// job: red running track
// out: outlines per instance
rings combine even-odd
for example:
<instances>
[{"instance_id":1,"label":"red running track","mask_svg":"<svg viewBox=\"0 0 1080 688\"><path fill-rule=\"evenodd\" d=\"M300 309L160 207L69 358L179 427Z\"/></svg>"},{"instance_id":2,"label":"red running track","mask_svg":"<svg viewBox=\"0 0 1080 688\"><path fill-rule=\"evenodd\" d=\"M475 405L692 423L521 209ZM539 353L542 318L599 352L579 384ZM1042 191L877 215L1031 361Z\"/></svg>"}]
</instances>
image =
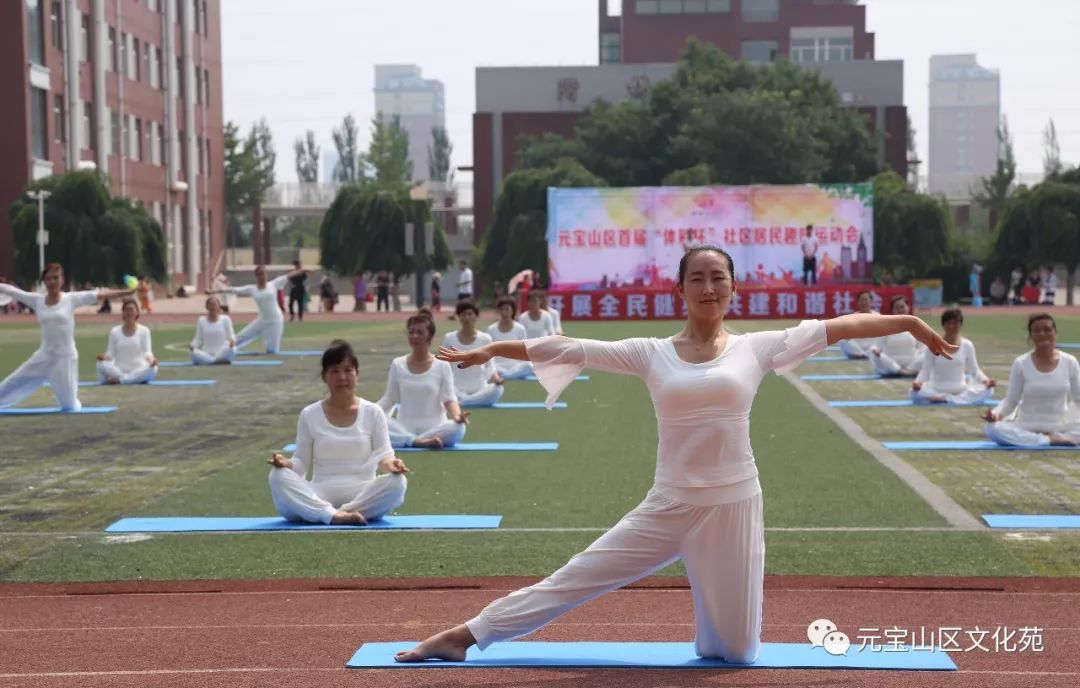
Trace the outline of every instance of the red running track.
<instances>
[{"instance_id":1,"label":"red running track","mask_svg":"<svg viewBox=\"0 0 1080 688\"><path fill-rule=\"evenodd\" d=\"M472 615L492 599L533 580L518 578L371 580L206 581L178 582L0 585L0 686L89 688L247 686L317 687L500 686L546 688L589 687L791 686L1013 688L1080 685L1080 579L897 578L893 579L779 577L767 577L763 637L770 642L806 642L805 626L815 618L830 618L856 642L857 629L895 627L909 630L960 627L963 646L970 645L969 630L1029 626L1042 628L1043 652L953 652L958 672L900 672L781 670L518 670L430 669L346 670L343 664L363 641L416 640ZM692 600L684 579L655 578L591 602L533 635L538 640L692 640Z\"/></svg>"}]
</instances>

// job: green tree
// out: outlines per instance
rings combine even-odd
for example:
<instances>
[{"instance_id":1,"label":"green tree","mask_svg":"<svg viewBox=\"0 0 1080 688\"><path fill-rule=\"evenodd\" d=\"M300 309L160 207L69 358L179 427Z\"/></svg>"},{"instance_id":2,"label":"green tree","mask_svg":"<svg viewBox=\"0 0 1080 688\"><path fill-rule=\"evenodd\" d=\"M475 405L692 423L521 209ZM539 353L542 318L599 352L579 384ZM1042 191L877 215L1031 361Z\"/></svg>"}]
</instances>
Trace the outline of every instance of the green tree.
<instances>
[{"instance_id":1,"label":"green tree","mask_svg":"<svg viewBox=\"0 0 1080 688\"><path fill-rule=\"evenodd\" d=\"M1016 249L1027 243L1025 255L1030 262L1041 265L1063 265L1067 272L1066 294L1068 304L1073 305L1072 292L1075 281L1075 271L1080 265L1080 184L1065 183L1052 178L1035 186L1028 192L1015 194L1006 212L1006 220L1012 223L1007 229L1012 244L1008 246L1000 246L999 249ZM1002 227L1002 236L1006 235L1006 227Z\"/></svg>"},{"instance_id":2,"label":"green tree","mask_svg":"<svg viewBox=\"0 0 1080 688\"><path fill-rule=\"evenodd\" d=\"M974 199L981 205L990 211L990 226L995 229L1002 217L1016 177L1016 163L1013 148L1013 144L1006 117L1002 117L1002 122L997 131L998 149L998 156L995 172L992 176L982 178L980 183L981 189L974 194Z\"/></svg>"},{"instance_id":3,"label":"green tree","mask_svg":"<svg viewBox=\"0 0 1080 688\"><path fill-rule=\"evenodd\" d=\"M341 128L334 128L332 132L333 141L338 154L338 159L334 167L333 176L334 181L345 183L349 183L361 180L363 176L363 163L359 149L358 136L358 130L355 119L350 113L344 117Z\"/></svg>"},{"instance_id":4,"label":"green tree","mask_svg":"<svg viewBox=\"0 0 1080 688\"><path fill-rule=\"evenodd\" d=\"M226 206L228 242L230 246L238 245L241 218L260 202L264 194L274 183L274 166L276 159L273 149L272 137L265 121L261 120L259 124L254 126L246 137L241 137L237 125L232 122L225 123L224 134L225 202Z\"/></svg>"},{"instance_id":5,"label":"green tree","mask_svg":"<svg viewBox=\"0 0 1080 688\"><path fill-rule=\"evenodd\" d=\"M431 131L432 135L432 144L428 149L428 170L429 180L437 182L451 182L453 178L453 173L451 169L451 158L453 147L445 127L433 127Z\"/></svg>"},{"instance_id":6,"label":"green tree","mask_svg":"<svg viewBox=\"0 0 1080 688\"><path fill-rule=\"evenodd\" d=\"M410 186L411 176L411 163L408 158L409 148L409 140L407 132L402 128L398 117L386 118L380 113L373 118L371 125L371 139L367 153L363 157L364 164L370 169L375 184L381 189L393 191Z\"/></svg>"},{"instance_id":7,"label":"green tree","mask_svg":"<svg viewBox=\"0 0 1080 688\"><path fill-rule=\"evenodd\" d=\"M165 244L161 227L143 208L129 199L112 197L104 178L95 171L77 171L32 182L26 190L49 190L52 196L45 202L45 226L49 233L49 243L45 250L46 261L62 263L69 283L118 284L124 274L145 275L159 282L166 281ZM38 203L24 197L14 203L9 212L9 219L13 232L16 256L16 275L30 283L38 280L38 251L36 239L38 228Z\"/></svg>"},{"instance_id":8,"label":"green tree","mask_svg":"<svg viewBox=\"0 0 1080 688\"><path fill-rule=\"evenodd\" d=\"M294 144L297 175L300 182L314 183L318 181L320 150L315 140L315 134L313 130L308 130L305 137L298 137Z\"/></svg>"},{"instance_id":9,"label":"green tree","mask_svg":"<svg viewBox=\"0 0 1080 688\"><path fill-rule=\"evenodd\" d=\"M1063 168L1061 157L1061 152L1055 124L1051 117L1043 134L1044 147L1045 147L1043 163L1045 176L1051 177L1061 172Z\"/></svg>"},{"instance_id":10,"label":"green tree","mask_svg":"<svg viewBox=\"0 0 1080 688\"><path fill-rule=\"evenodd\" d=\"M942 200L912 191L897 173L890 171L874 176L874 259L876 264L891 267L899 279L929 274L951 264L952 234L951 215Z\"/></svg>"}]
</instances>

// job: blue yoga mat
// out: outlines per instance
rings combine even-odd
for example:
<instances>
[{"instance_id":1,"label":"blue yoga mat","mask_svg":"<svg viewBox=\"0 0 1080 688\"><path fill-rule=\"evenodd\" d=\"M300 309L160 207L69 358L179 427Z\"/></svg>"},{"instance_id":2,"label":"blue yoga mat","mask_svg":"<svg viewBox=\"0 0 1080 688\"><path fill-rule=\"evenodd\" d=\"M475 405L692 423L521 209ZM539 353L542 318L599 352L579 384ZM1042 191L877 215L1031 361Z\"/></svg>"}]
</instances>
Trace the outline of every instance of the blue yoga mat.
<instances>
[{"instance_id":1,"label":"blue yoga mat","mask_svg":"<svg viewBox=\"0 0 1080 688\"><path fill-rule=\"evenodd\" d=\"M124 518L107 527L105 532L116 533L151 532L263 531L298 530L368 530L429 529L497 529L502 517L497 515L407 515L403 516L389 516L364 526L311 524L291 522L279 517L146 517Z\"/></svg>"},{"instance_id":2,"label":"blue yoga mat","mask_svg":"<svg viewBox=\"0 0 1080 688\"><path fill-rule=\"evenodd\" d=\"M813 356L806 359L806 362L831 362L844 361L851 360L844 356Z\"/></svg>"},{"instance_id":3,"label":"blue yoga mat","mask_svg":"<svg viewBox=\"0 0 1080 688\"><path fill-rule=\"evenodd\" d=\"M155 380L150 382L133 385L114 385L120 387L138 387L150 385L151 386L208 386L216 384L216 380ZM79 387L87 387L108 386L98 381L80 381Z\"/></svg>"},{"instance_id":4,"label":"blue yoga mat","mask_svg":"<svg viewBox=\"0 0 1080 688\"><path fill-rule=\"evenodd\" d=\"M104 406L94 407L84 406L78 411L62 410L58 407L38 407L8 408L0 409L0 415L35 415L58 414L70 414L74 415L83 414L106 414L116 411L118 407L114 406Z\"/></svg>"},{"instance_id":5,"label":"blue yoga mat","mask_svg":"<svg viewBox=\"0 0 1080 688\"><path fill-rule=\"evenodd\" d=\"M538 451L556 451L559 445L555 442L547 443L502 443L495 442L491 443L461 443L454 446L436 450L425 448L395 448L395 452L415 452L434 451L445 452L449 451L468 452L472 451L509 452ZM281 451L287 453L295 452L295 444L291 443L284 446Z\"/></svg>"},{"instance_id":6,"label":"blue yoga mat","mask_svg":"<svg viewBox=\"0 0 1080 688\"><path fill-rule=\"evenodd\" d=\"M886 448L894 450L976 450L991 451L995 450L1012 451L1043 451L1047 450L1070 451L1080 449L1080 447L1052 446L1028 447L1021 447L1001 445L991 441L903 441L901 442L884 442L883 444Z\"/></svg>"},{"instance_id":7,"label":"blue yoga mat","mask_svg":"<svg viewBox=\"0 0 1080 688\"><path fill-rule=\"evenodd\" d=\"M843 655L833 656L820 647L809 644L763 643L758 658L753 664L730 664L721 660L697 658L692 643L678 642L511 642L495 643L485 650L470 648L465 662L449 662L438 660L407 664L394 662L395 653L415 647L417 642L390 642L385 643L364 643L345 665L350 668L436 668L455 667L478 668L505 667L594 667L696 669L732 667L761 668L878 669L955 671L957 667L946 652L923 650L892 652L864 650L860 653L858 642Z\"/></svg>"},{"instance_id":8,"label":"blue yoga mat","mask_svg":"<svg viewBox=\"0 0 1080 688\"><path fill-rule=\"evenodd\" d=\"M1080 515L1025 515L1003 514L984 514L981 518L992 528L1020 529L1025 528L1050 529L1080 529Z\"/></svg>"},{"instance_id":9,"label":"blue yoga mat","mask_svg":"<svg viewBox=\"0 0 1080 688\"><path fill-rule=\"evenodd\" d=\"M800 379L810 381L849 381L886 379L881 376L874 374L814 374L810 375L802 375Z\"/></svg>"},{"instance_id":10,"label":"blue yoga mat","mask_svg":"<svg viewBox=\"0 0 1080 688\"><path fill-rule=\"evenodd\" d=\"M828 404L833 407L904 407L937 408L988 406L994 406L998 404L998 400L987 400L978 404L953 404L945 403L923 404L915 404L909 400L844 400L842 401L829 401Z\"/></svg>"},{"instance_id":11,"label":"blue yoga mat","mask_svg":"<svg viewBox=\"0 0 1080 688\"><path fill-rule=\"evenodd\" d=\"M491 407L485 408L503 409L545 409L545 402L498 402ZM568 408L566 402L556 402L553 408L560 409ZM484 408L486 407L473 407L476 408Z\"/></svg>"},{"instance_id":12,"label":"blue yoga mat","mask_svg":"<svg viewBox=\"0 0 1080 688\"><path fill-rule=\"evenodd\" d=\"M286 351L281 351L271 354L265 352L253 351L240 351L235 354L239 356L284 356L307 357L321 357L324 352L320 350L288 350Z\"/></svg>"},{"instance_id":13,"label":"blue yoga mat","mask_svg":"<svg viewBox=\"0 0 1080 688\"><path fill-rule=\"evenodd\" d=\"M277 366L282 365L283 362L279 360L245 360L243 361L234 361L230 364L226 365L214 365L198 366L207 368L232 367L246 367ZM195 364L189 361L165 361L159 363L159 367L195 367Z\"/></svg>"},{"instance_id":14,"label":"blue yoga mat","mask_svg":"<svg viewBox=\"0 0 1080 688\"><path fill-rule=\"evenodd\" d=\"M586 375L579 375L574 378L577 381L586 381L590 379L590 376ZM539 379L534 375L529 375L523 378L519 378L528 381L536 381Z\"/></svg>"},{"instance_id":15,"label":"blue yoga mat","mask_svg":"<svg viewBox=\"0 0 1080 688\"><path fill-rule=\"evenodd\" d=\"M1057 343L1055 348L1062 349L1080 349L1080 343Z\"/></svg>"},{"instance_id":16,"label":"blue yoga mat","mask_svg":"<svg viewBox=\"0 0 1080 688\"><path fill-rule=\"evenodd\" d=\"M825 351L829 351L833 352L837 351L841 351L841 347L838 345L830 345L825 348Z\"/></svg>"}]
</instances>

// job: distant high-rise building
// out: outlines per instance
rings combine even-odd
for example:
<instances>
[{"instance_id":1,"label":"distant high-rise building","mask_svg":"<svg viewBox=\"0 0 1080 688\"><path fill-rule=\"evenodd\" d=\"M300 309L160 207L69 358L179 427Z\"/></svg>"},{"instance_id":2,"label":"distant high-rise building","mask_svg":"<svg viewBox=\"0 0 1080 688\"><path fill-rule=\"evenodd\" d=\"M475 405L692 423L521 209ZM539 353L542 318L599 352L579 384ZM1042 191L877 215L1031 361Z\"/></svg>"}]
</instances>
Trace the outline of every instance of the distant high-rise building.
<instances>
[{"instance_id":1,"label":"distant high-rise building","mask_svg":"<svg viewBox=\"0 0 1080 688\"><path fill-rule=\"evenodd\" d=\"M336 149L330 149L324 148L320 151L321 155L322 166L321 177L322 181L327 183L336 181L334 175L340 157Z\"/></svg>"},{"instance_id":2,"label":"distant high-rise building","mask_svg":"<svg viewBox=\"0 0 1080 688\"><path fill-rule=\"evenodd\" d=\"M928 184L930 192L943 194L949 199L962 201L971 198L971 189L982 177L994 174L998 153L997 130L1000 119L1000 77L998 71L979 66L974 54L938 55L930 57L929 132L929 159Z\"/></svg>"},{"instance_id":3,"label":"distant high-rise building","mask_svg":"<svg viewBox=\"0 0 1080 688\"><path fill-rule=\"evenodd\" d=\"M444 87L441 81L423 78L420 67L413 65L375 65L375 111L388 119L397 118L409 137L409 159L412 165L412 180L428 180L428 151L432 143L432 128L445 128L445 104Z\"/></svg>"}]
</instances>

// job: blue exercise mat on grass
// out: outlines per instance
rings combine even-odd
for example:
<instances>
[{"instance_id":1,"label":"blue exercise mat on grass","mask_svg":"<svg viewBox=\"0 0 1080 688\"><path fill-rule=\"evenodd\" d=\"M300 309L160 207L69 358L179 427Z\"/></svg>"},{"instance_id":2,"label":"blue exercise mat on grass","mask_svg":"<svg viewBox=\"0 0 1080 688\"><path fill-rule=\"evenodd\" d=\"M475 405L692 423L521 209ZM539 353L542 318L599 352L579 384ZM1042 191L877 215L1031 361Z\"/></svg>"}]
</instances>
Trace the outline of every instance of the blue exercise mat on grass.
<instances>
[{"instance_id":1,"label":"blue exercise mat on grass","mask_svg":"<svg viewBox=\"0 0 1080 688\"><path fill-rule=\"evenodd\" d=\"M810 375L802 375L800 379L808 381L848 381L871 380L886 379L879 375L873 374L812 374Z\"/></svg>"},{"instance_id":2,"label":"blue exercise mat on grass","mask_svg":"<svg viewBox=\"0 0 1080 688\"><path fill-rule=\"evenodd\" d=\"M546 408L544 402L498 402L490 407L471 407L475 408L514 409L542 409ZM563 409L567 408L566 402L556 402L552 408Z\"/></svg>"},{"instance_id":3,"label":"blue exercise mat on grass","mask_svg":"<svg viewBox=\"0 0 1080 688\"><path fill-rule=\"evenodd\" d=\"M324 352L320 350L286 350L273 353L255 351L238 351L235 355L242 356L284 356L307 357L321 357Z\"/></svg>"},{"instance_id":4,"label":"blue exercise mat on grass","mask_svg":"<svg viewBox=\"0 0 1080 688\"><path fill-rule=\"evenodd\" d=\"M1002 445L984 439L983 441L906 441L886 442L882 444L887 448L893 450L978 450L991 451L995 450L1014 451L1076 450L1080 447L1056 446L1021 447Z\"/></svg>"},{"instance_id":5,"label":"blue exercise mat on grass","mask_svg":"<svg viewBox=\"0 0 1080 688\"><path fill-rule=\"evenodd\" d=\"M1080 343L1058 343L1054 346L1059 349L1080 349Z\"/></svg>"},{"instance_id":6,"label":"blue exercise mat on grass","mask_svg":"<svg viewBox=\"0 0 1080 688\"><path fill-rule=\"evenodd\" d=\"M122 385L114 385L120 387L138 387L150 385L151 386L208 386L216 384L216 380L156 380L146 383ZM106 385L96 380L94 381L81 381L78 385L82 387L113 386L113 385Z\"/></svg>"},{"instance_id":7,"label":"blue exercise mat on grass","mask_svg":"<svg viewBox=\"0 0 1080 688\"><path fill-rule=\"evenodd\" d=\"M757 660L751 664L731 664L715 659L702 659L695 654L693 644L685 642L509 642L495 643L485 650L469 648L465 662L450 662L438 660L404 664L393 661L395 653L415 647L417 642L364 643L346 664L350 668L413 668L572 667L705 669L730 667L753 668L807 668L919 670L954 671L958 668L947 653L939 651L913 650L898 652L872 651L868 648L861 652L857 642L843 655L833 656L820 647L813 647L809 642L796 644L780 643L763 643Z\"/></svg>"},{"instance_id":8,"label":"blue exercise mat on grass","mask_svg":"<svg viewBox=\"0 0 1080 688\"><path fill-rule=\"evenodd\" d=\"M981 518L992 528L1020 529L1025 528L1048 529L1080 529L1080 515L1053 514L1039 515L992 514L984 514Z\"/></svg>"},{"instance_id":9,"label":"blue exercise mat on grass","mask_svg":"<svg viewBox=\"0 0 1080 688\"><path fill-rule=\"evenodd\" d=\"M498 515L406 515L402 516L389 516L364 526L311 524L291 522L279 517L135 517L122 519L105 528L107 533L160 532L268 531L293 530L346 530L449 529L497 529L502 517Z\"/></svg>"},{"instance_id":10,"label":"blue exercise mat on grass","mask_svg":"<svg viewBox=\"0 0 1080 688\"><path fill-rule=\"evenodd\" d=\"M503 443L494 442L490 443L460 443L451 447L447 447L440 449L418 448L395 448L395 452L413 452L434 451L443 452L454 451L461 452L478 451L493 452L556 451L560 445L556 442L546 443L542 442L538 443ZM295 444L287 444L280 450L286 453L291 453L295 451Z\"/></svg>"},{"instance_id":11,"label":"blue exercise mat on grass","mask_svg":"<svg viewBox=\"0 0 1080 688\"><path fill-rule=\"evenodd\" d=\"M842 350L840 346L838 345L829 345L823 350L828 351L840 351Z\"/></svg>"},{"instance_id":12,"label":"blue exercise mat on grass","mask_svg":"<svg viewBox=\"0 0 1080 688\"><path fill-rule=\"evenodd\" d=\"M219 364L200 366L208 369L226 367L250 367L279 366L284 363L279 360L245 360L243 361L234 361L229 364ZM165 361L159 363L159 367L197 367L190 361Z\"/></svg>"},{"instance_id":13,"label":"blue exercise mat on grass","mask_svg":"<svg viewBox=\"0 0 1080 688\"><path fill-rule=\"evenodd\" d=\"M590 376L586 375L579 375L574 378L575 381L586 381L590 379ZM516 378L530 381L536 381L539 379L534 375L529 375L524 378Z\"/></svg>"},{"instance_id":14,"label":"blue exercise mat on grass","mask_svg":"<svg viewBox=\"0 0 1080 688\"><path fill-rule=\"evenodd\" d=\"M114 406L100 406L96 407L88 406L84 406L79 411L67 410L62 410L58 407L36 407L8 408L0 409L0 415L36 415L59 414L106 414L116 411L118 407Z\"/></svg>"},{"instance_id":15,"label":"blue exercise mat on grass","mask_svg":"<svg viewBox=\"0 0 1080 688\"><path fill-rule=\"evenodd\" d=\"M850 360L843 356L812 356L808 358L807 357L806 362L832 362L843 361Z\"/></svg>"},{"instance_id":16,"label":"blue exercise mat on grass","mask_svg":"<svg viewBox=\"0 0 1080 688\"><path fill-rule=\"evenodd\" d=\"M914 407L926 408L957 407L994 406L998 404L998 400L986 400L977 404L954 404L948 403L916 404L909 400L854 400L828 401L829 406L834 407Z\"/></svg>"}]
</instances>

